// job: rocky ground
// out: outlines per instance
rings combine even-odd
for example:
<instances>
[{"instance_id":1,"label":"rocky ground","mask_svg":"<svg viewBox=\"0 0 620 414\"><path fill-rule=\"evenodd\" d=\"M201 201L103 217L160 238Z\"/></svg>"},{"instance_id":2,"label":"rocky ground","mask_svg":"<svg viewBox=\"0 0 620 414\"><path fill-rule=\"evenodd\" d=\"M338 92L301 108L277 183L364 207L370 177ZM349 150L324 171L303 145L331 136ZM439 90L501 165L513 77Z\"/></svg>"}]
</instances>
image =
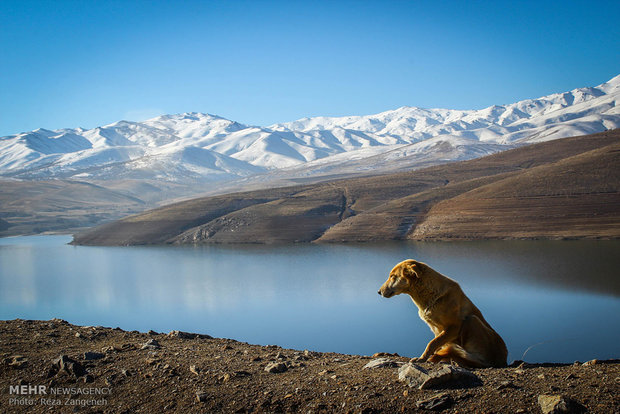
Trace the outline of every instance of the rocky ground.
<instances>
[{"instance_id":1,"label":"rocky ground","mask_svg":"<svg viewBox=\"0 0 620 414\"><path fill-rule=\"evenodd\" d=\"M285 349L275 346L262 346L174 331L168 334L131 332L110 328L76 326L56 319L49 321L12 320L0 322L0 412L43 412L155 413L160 412L210 413L215 412L237 413L254 412L354 413L440 412L451 413L518 413L565 412L620 413L620 361L590 361L563 365L515 363L509 368L465 370L447 365L409 363L409 358L385 354L362 356Z\"/></svg>"}]
</instances>

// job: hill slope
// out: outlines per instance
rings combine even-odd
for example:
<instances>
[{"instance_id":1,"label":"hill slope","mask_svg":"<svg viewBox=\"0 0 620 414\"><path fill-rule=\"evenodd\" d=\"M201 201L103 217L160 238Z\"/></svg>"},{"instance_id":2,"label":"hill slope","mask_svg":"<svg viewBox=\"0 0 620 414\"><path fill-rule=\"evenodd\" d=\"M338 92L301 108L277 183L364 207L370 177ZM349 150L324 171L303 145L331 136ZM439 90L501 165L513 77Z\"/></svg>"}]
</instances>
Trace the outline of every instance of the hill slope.
<instances>
[{"instance_id":1,"label":"hill slope","mask_svg":"<svg viewBox=\"0 0 620 414\"><path fill-rule=\"evenodd\" d=\"M250 243L361 241L407 239L541 237L620 237L620 131L614 130L588 136L575 137L536 144L473 160L437 166L411 172L217 196L203 198L175 204L105 225L75 236L74 243L112 245L167 243ZM528 206L532 200L537 201L530 210Z\"/></svg>"}]
</instances>

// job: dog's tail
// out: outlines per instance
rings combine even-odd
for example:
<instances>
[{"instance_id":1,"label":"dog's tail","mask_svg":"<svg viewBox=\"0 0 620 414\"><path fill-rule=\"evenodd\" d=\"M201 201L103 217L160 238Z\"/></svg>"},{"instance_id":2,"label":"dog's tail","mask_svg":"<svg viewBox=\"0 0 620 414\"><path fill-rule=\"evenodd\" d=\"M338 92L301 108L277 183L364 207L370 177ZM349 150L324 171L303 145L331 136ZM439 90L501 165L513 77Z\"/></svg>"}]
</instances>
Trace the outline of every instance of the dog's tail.
<instances>
[{"instance_id":1,"label":"dog's tail","mask_svg":"<svg viewBox=\"0 0 620 414\"><path fill-rule=\"evenodd\" d=\"M482 368L491 366L483 359L474 354L467 351L459 345L452 343L448 343L436 351L429 359L430 362L454 362L460 366L470 368Z\"/></svg>"}]
</instances>

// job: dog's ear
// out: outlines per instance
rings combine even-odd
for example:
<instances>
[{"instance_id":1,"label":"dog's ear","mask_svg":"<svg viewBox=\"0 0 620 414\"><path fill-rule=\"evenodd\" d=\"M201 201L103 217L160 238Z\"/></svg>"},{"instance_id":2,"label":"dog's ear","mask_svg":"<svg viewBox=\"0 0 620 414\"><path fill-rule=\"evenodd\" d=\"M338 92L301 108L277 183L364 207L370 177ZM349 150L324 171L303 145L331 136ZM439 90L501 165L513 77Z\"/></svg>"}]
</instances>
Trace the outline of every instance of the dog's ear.
<instances>
[{"instance_id":1,"label":"dog's ear","mask_svg":"<svg viewBox=\"0 0 620 414\"><path fill-rule=\"evenodd\" d=\"M412 277L419 278L419 275L420 269L416 262L412 260L408 260L410 261L405 262L403 268L403 274L408 277Z\"/></svg>"}]
</instances>

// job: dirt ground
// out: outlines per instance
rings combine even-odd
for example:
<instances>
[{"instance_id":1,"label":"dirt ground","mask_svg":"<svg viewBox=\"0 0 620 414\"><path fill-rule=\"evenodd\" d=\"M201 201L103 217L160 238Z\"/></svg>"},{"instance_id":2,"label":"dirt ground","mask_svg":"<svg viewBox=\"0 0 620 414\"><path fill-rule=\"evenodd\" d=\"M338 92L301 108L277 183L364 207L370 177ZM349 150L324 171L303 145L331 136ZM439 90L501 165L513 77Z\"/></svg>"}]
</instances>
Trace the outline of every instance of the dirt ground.
<instances>
[{"instance_id":1,"label":"dirt ground","mask_svg":"<svg viewBox=\"0 0 620 414\"><path fill-rule=\"evenodd\" d=\"M197 413L301 412L306 413L375 413L424 412L469 413L539 413L546 409L545 401L559 401L556 410L564 406L571 412L620 413L620 361L593 361L563 365L516 363L507 368L476 369L471 371L479 380L472 383L452 381L427 389L409 386L399 380L397 363L409 363L409 358L391 355L359 356L286 349L275 346L262 346L180 332L156 333L127 332L119 329L76 326L56 319L48 321L13 320L0 322L0 413L92 412L109 413L147 413L170 412ZM370 369L363 366L378 358L386 358L389 366ZM438 369L436 364L418 364L428 370Z\"/></svg>"}]
</instances>

